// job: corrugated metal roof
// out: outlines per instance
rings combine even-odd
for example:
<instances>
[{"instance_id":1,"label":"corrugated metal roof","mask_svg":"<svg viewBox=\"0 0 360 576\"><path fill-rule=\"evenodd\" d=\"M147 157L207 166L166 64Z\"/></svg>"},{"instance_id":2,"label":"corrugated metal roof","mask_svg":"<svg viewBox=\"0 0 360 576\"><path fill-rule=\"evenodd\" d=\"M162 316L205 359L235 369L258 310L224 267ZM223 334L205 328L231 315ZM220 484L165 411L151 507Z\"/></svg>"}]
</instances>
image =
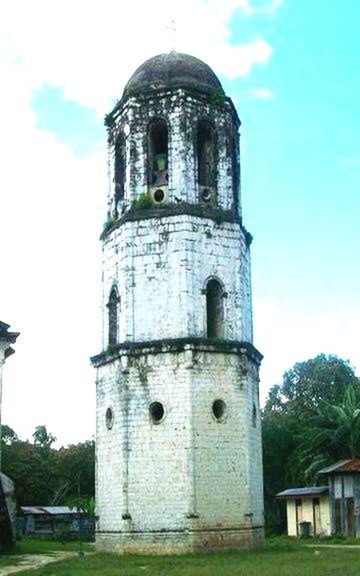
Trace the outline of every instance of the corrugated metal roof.
<instances>
[{"instance_id":1,"label":"corrugated metal roof","mask_svg":"<svg viewBox=\"0 0 360 576\"><path fill-rule=\"evenodd\" d=\"M19 509L25 514L43 514L44 512L42 508L40 507L27 506L23 506Z\"/></svg>"},{"instance_id":2,"label":"corrugated metal roof","mask_svg":"<svg viewBox=\"0 0 360 576\"><path fill-rule=\"evenodd\" d=\"M329 486L319 486L317 487L310 487L294 488L288 489L277 494L275 498L282 499L288 499L297 497L314 496L325 494L329 492Z\"/></svg>"},{"instance_id":3,"label":"corrugated metal roof","mask_svg":"<svg viewBox=\"0 0 360 576\"><path fill-rule=\"evenodd\" d=\"M77 513L77 508L71 508L67 506L48 506L40 507L22 506L21 511L25 514L47 514L51 515L72 514Z\"/></svg>"},{"instance_id":4,"label":"corrugated metal roof","mask_svg":"<svg viewBox=\"0 0 360 576\"><path fill-rule=\"evenodd\" d=\"M360 472L360 458L356 459L341 460L319 471L320 474L348 473L355 472Z\"/></svg>"},{"instance_id":5,"label":"corrugated metal roof","mask_svg":"<svg viewBox=\"0 0 360 576\"><path fill-rule=\"evenodd\" d=\"M45 506L41 508L47 513L50 514L72 514L77 512L77 508L65 506Z\"/></svg>"}]
</instances>

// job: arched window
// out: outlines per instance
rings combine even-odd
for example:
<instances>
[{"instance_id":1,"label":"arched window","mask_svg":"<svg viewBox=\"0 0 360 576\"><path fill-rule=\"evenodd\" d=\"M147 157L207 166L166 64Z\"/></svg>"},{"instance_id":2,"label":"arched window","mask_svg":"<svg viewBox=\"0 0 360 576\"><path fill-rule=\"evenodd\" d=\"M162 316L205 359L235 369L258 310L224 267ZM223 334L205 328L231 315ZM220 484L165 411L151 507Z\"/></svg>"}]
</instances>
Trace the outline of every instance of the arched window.
<instances>
[{"instance_id":1,"label":"arched window","mask_svg":"<svg viewBox=\"0 0 360 576\"><path fill-rule=\"evenodd\" d=\"M153 186L167 185L168 181L168 130L166 121L163 119L156 119L150 123L148 131L148 183Z\"/></svg>"},{"instance_id":2,"label":"arched window","mask_svg":"<svg viewBox=\"0 0 360 576\"><path fill-rule=\"evenodd\" d=\"M206 120L200 120L197 127L197 154L198 176L198 182L201 187L215 188L215 161L214 138L214 131L210 123Z\"/></svg>"},{"instance_id":3,"label":"arched window","mask_svg":"<svg viewBox=\"0 0 360 576\"><path fill-rule=\"evenodd\" d=\"M117 290L114 286L111 291L107 307L108 307L108 327L109 331L108 334L108 339L109 345L117 344L118 340L119 318L119 299Z\"/></svg>"},{"instance_id":4,"label":"arched window","mask_svg":"<svg viewBox=\"0 0 360 576\"><path fill-rule=\"evenodd\" d=\"M219 281L215 279L211 279L207 284L206 289L206 301L207 323L207 338L218 338L222 337L223 333L223 289Z\"/></svg>"},{"instance_id":5,"label":"arched window","mask_svg":"<svg viewBox=\"0 0 360 576\"><path fill-rule=\"evenodd\" d=\"M125 134L121 132L117 138L115 145L115 152L114 173L115 195L115 211L117 211L117 204L124 196L125 185L126 167L126 155L125 138Z\"/></svg>"}]
</instances>

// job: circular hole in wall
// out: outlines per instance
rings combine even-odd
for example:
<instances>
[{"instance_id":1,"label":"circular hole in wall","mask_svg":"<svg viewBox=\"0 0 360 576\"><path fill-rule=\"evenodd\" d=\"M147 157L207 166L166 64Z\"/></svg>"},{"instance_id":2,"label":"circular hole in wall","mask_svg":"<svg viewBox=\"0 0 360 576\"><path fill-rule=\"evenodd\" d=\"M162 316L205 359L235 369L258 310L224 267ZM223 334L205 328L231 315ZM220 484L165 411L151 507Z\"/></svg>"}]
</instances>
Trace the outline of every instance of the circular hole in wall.
<instances>
[{"instance_id":1,"label":"circular hole in wall","mask_svg":"<svg viewBox=\"0 0 360 576\"><path fill-rule=\"evenodd\" d=\"M219 421L223 420L226 415L226 404L223 400L219 399L216 399L213 403L212 407L212 411L215 418Z\"/></svg>"},{"instance_id":2,"label":"circular hole in wall","mask_svg":"<svg viewBox=\"0 0 360 576\"><path fill-rule=\"evenodd\" d=\"M106 411L105 417L106 427L109 429L111 429L113 425L114 417L113 410L110 408L109 407Z\"/></svg>"},{"instance_id":3,"label":"circular hole in wall","mask_svg":"<svg viewBox=\"0 0 360 576\"><path fill-rule=\"evenodd\" d=\"M164 191L161 189L157 189L154 193L154 198L155 202L160 203L164 200L165 196Z\"/></svg>"},{"instance_id":4,"label":"circular hole in wall","mask_svg":"<svg viewBox=\"0 0 360 576\"><path fill-rule=\"evenodd\" d=\"M211 199L211 190L206 188L202 190L201 197L204 202L209 202Z\"/></svg>"},{"instance_id":5,"label":"circular hole in wall","mask_svg":"<svg viewBox=\"0 0 360 576\"><path fill-rule=\"evenodd\" d=\"M151 419L153 423L157 424L161 422L164 417L164 413L165 413L163 404L157 401L150 404L149 409Z\"/></svg>"}]
</instances>

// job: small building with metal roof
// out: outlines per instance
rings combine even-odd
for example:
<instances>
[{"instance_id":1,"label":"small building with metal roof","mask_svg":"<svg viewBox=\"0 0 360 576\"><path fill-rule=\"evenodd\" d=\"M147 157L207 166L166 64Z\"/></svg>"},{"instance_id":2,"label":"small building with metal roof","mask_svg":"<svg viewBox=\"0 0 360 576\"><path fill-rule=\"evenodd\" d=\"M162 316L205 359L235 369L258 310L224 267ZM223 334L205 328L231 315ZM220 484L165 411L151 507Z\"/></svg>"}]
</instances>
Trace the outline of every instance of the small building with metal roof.
<instances>
[{"instance_id":1,"label":"small building with metal roof","mask_svg":"<svg viewBox=\"0 0 360 576\"><path fill-rule=\"evenodd\" d=\"M21 530L23 534L30 534L34 533L52 536L57 533L75 532L79 532L79 522L81 522L81 529L88 531L93 529L93 526L90 526L86 515L83 510L79 510L75 507L61 506L22 506L20 509L22 521L21 524Z\"/></svg>"},{"instance_id":2,"label":"small building with metal roof","mask_svg":"<svg viewBox=\"0 0 360 576\"><path fill-rule=\"evenodd\" d=\"M360 457L355 459L341 460L319 471L319 474L328 476L329 486L329 494L330 516L331 534L337 534L345 536L351 536L360 537Z\"/></svg>"},{"instance_id":3,"label":"small building with metal roof","mask_svg":"<svg viewBox=\"0 0 360 576\"><path fill-rule=\"evenodd\" d=\"M282 491L276 495L277 500L286 500L287 522L287 530L289 536L323 536L330 535L329 489L328 486L318 486L314 487L293 488Z\"/></svg>"}]
</instances>

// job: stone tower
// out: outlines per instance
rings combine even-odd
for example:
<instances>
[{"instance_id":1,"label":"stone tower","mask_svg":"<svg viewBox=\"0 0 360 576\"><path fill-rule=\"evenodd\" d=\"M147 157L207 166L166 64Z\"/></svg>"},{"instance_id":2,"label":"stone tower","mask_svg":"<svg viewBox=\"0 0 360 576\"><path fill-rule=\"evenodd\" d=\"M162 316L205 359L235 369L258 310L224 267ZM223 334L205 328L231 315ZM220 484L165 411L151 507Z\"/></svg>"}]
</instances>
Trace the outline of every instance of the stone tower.
<instances>
[{"instance_id":1,"label":"stone tower","mask_svg":"<svg viewBox=\"0 0 360 576\"><path fill-rule=\"evenodd\" d=\"M138 68L128 82L121 99L105 120L108 130L109 156L108 218L101 237L103 248L103 352L91 359L97 371L97 474L97 548L122 552L167 553L218 548L250 547L261 543L263 536L262 469L258 371L262 356L252 345L252 315L250 265L250 235L242 225L240 189L239 119L231 99L226 96L217 77L206 64L189 55L173 52L153 57Z\"/></svg>"}]
</instances>

